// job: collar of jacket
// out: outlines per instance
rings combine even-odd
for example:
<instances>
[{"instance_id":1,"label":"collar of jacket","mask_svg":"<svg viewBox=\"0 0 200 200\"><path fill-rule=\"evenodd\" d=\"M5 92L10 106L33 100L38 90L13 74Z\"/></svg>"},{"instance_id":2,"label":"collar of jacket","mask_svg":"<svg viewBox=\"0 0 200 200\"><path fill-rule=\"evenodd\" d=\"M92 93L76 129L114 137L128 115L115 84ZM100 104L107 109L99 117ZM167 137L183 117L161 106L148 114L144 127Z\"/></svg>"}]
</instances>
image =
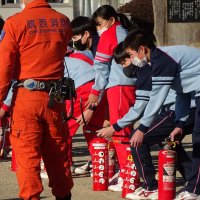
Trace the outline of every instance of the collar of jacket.
<instances>
[{"instance_id":1,"label":"collar of jacket","mask_svg":"<svg viewBox=\"0 0 200 200\"><path fill-rule=\"evenodd\" d=\"M115 26L121 25L120 21L116 21L113 25L112 24L108 30L111 29L115 29L117 27Z\"/></svg>"},{"instance_id":2,"label":"collar of jacket","mask_svg":"<svg viewBox=\"0 0 200 200\"><path fill-rule=\"evenodd\" d=\"M156 47L154 47L150 49L150 63L155 59L159 57L159 55L157 54L159 51L160 50Z\"/></svg>"},{"instance_id":3,"label":"collar of jacket","mask_svg":"<svg viewBox=\"0 0 200 200\"><path fill-rule=\"evenodd\" d=\"M24 10L33 8L42 7L51 7L46 0L34 0L28 4L24 9Z\"/></svg>"}]
</instances>

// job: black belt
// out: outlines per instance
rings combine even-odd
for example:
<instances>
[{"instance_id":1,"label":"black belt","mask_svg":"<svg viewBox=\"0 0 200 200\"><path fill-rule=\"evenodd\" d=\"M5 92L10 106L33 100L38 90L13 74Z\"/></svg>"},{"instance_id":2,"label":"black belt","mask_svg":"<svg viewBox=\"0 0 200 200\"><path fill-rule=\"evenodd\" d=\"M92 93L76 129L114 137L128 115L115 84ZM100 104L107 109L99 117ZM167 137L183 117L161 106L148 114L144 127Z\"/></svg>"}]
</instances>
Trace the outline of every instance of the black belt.
<instances>
[{"instance_id":1,"label":"black belt","mask_svg":"<svg viewBox=\"0 0 200 200\"><path fill-rule=\"evenodd\" d=\"M50 91L52 87L54 87L58 86L58 81L39 81L31 79L27 79L25 80L19 81L16 83L16 87L23 87L31 91L36 90Z\"/></svg>"}]
</instances>

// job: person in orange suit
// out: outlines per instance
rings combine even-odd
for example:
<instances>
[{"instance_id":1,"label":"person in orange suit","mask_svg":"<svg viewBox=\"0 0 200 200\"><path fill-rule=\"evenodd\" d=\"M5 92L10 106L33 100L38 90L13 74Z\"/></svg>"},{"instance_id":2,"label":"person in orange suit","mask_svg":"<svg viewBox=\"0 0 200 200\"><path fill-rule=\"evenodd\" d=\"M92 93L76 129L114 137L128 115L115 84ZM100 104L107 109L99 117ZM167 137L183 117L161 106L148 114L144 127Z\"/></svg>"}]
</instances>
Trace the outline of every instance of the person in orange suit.
<instances>
[{"instance_id":1,"label":"person in orange suit","mask_svg":"<svg viewBox=\"0 0 200 200\"><path fill-rule=\"evenodd\" d=\"M19 80L14 89L12 104L12 115L10 140L16 156L16 160L18 168L16 173L19 186L19 197L25 200L39 200L43 188L40 176L40 160L42 155L49 178L49 185L52 189L52 193L57 200L70 200L73 183L67 156L68 147L66 142L69 134L65 123L62 123L62 112L65 111L65 104L61 101L56 100L60 90L58 90L59 85L59 81L64 75L64 67L63 60L72 34L69 19L64 15L52 9L46 0L24 0L20 3L22 11L10 17L6 21L0 37L0 102L3 102L7 94L11 79Z\"/></svg>"}]
</instances>

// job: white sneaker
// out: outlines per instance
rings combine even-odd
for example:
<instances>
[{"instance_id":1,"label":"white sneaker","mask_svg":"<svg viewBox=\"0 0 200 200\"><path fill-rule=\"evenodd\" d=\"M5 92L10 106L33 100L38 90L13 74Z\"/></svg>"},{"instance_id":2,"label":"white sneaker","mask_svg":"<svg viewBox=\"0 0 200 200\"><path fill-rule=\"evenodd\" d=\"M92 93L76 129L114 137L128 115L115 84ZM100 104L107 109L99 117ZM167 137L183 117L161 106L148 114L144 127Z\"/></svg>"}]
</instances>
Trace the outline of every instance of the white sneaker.
<instances>
[{"instance_id":1,"label":"white sneaker","mask_svg":"<svg viewBox=\"0 0 200 200\"><path fill-rule=\"evenodd\" d=\"M199 195L192 193L187 192L189 191L185 191L181 192L179 195L178 194L174 200L200 200L200 196L197 196Z\"/></svg>"},{"instance_id":2,"label":"white sneaker","mask_svg":"<svg viewBox=\"0 0 200 200\"><path fill-rule=\"evenodd\" d=\"M158 190L149 191L144 189L141 187L137 188L133 193L128 193L125 198L133 200L140 200L138 199L143 200L147 199L150 200L157 200L158 198Z\"/></svg>"},{"instance_id":3,"label":"white sneaker","mask_svg":"<svg viewBox=\"0 0 200 200\"><path fill-rule=\"evenodd\" d=\"M119 173L121 172L117 172L113 177L109 179L109 185L113 185L117 184L119 177Z\"/></svg>"},{"instance_id":4,"label":"white sneaker","mask_svg":"<svg viewBox=\"0 0 200 200\"><path fill-rule=\"evenodd\" d=\"M73 163L71 167L70 165L71 174L74 174L75 172L75 167Z\"/></svg>"},{"instance_id":5,"label":"white sneaker","mask_svg":"<svg viewBox=\"0 0 200 200\"><path fill-rule=\"evenodd\" d=\"M48 176L46 171L41 171L40 174L41 178L44 179L48 179Z\"/></svg>"},{"instance_id":6,"label":"white sneaker","mask_svg":"<svg viewBox=\"0 0 200 200\"><path fill-rule=\"evenodd\" d=\"M118 183L114 185L110 185L108 188L109 191L120 192L122 191L123 182L124 182L123 178L119 177L117 182Z\"/></svg>"},{"instance_id":7,"label":"white sneaker","mask_svg":"<svg viewBox=\"0 0 200 200\"><path fill-rule=\"evenodd\" d=\"M93 177L93 170L91 168L90 173L90 177Z\"/></svg>"},{"instance_id":8,"label":"white sneaker","mask_svg":"<svg viewBox=\"0 0 200 200\"><path fill-rule=\"evenodd\" d=\"M76 175L80 175L89 174L92 168L92 166L91 161L88 161L87 163L82 166L75 168L74 172Z\"/></svg>"}]
</instances>

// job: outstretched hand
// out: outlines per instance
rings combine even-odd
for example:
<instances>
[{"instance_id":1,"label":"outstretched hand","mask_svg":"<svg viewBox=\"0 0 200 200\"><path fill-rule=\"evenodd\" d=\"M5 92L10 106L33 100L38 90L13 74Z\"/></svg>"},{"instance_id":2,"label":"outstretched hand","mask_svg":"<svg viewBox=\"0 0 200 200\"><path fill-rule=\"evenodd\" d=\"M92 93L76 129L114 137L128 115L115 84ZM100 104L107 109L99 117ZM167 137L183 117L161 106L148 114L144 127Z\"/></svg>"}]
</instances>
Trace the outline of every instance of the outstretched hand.
<instances>
[{"instance_id":1,"label":"outstretched hand","mask_svg":"<svg viewBox=\"0 0 200 200\"><path fill-rule=\"evenodd\" d=\"M88 109L83 112L83 113L85 121L85 122L87 125L90 121L93 115L93 113L94 111ZM82 115L81 115L77 118L76 122L80 124L80 125L84 125L84 121Z\"/></svg>"},{"instance_id":2,"label":"outstretched hand","mask_svg":"<svg viewBox=\"0 0 200 200\"><path fill-rule=\"evenodd\" d=\"M107 138L111 138L113 134L115 131L113 127L114 126L110 126L110 127L103 128L97 131L97 136L100 137Z\"/></svg>"},{"instance_id":3,"label":"outstretched hand","mask_svg":"<svg viewBox=\"0 0 200 200\"><path fill-rule=\"evenodd\" d=\"M1 109L0 110L0 120L5 116L6 112L5 110Z\"/></svg>"},{"instance_id":4,"label":"outstretched hand","mask_svg":"<svg viewBox=\"0 0 200 200\"><path fill-rule=\"evenodd\" d=\"M84 109L88 109L90 106L94 107L98 105L98 98L100 98L96 95L92 94L90 94L86 103L85 102L85 106L86 108Z\"/></svg>"},{"instance_id":5,"label":"outstretched hand","mask_svg":"<svg viewBox=\"0 0 200 200\"><path fill-rule=\"evenodd\" d=\"M138 130L137 129L131 138L130 141L130 145L134 147L138 147L141 146L144 138L144 133L142 131Z\"/></svg>"},{"instance_id":6,"label":"outstretched hand","mask_svg":"<svg viewBox=\"0 0 200 200\"><path fill-rule=\"evenodd\" d=\"M171 141L174 141L176 136L180 135L181 136L183 132L183 129L178 127L176 127L171 133L170 135Z\"/></svg>"}]
</instances>

